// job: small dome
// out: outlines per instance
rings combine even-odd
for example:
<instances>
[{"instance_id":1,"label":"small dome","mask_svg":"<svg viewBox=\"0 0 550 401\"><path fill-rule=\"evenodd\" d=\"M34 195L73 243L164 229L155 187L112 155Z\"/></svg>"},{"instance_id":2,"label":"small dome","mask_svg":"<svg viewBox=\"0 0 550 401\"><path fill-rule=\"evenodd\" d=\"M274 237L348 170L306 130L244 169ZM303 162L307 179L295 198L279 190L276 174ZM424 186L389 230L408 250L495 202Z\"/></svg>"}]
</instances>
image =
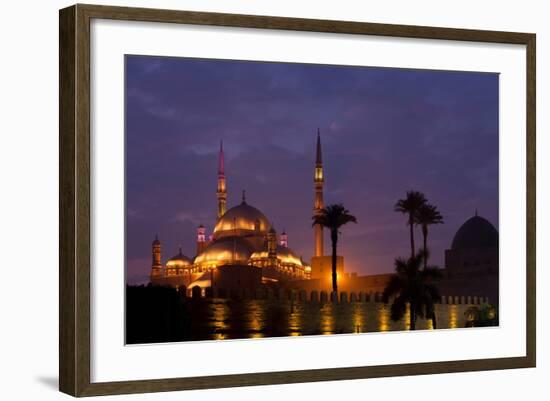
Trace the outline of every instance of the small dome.
<instances>
[{"instance_id":1,"label":"small dome","mask_svg":"<svg viewBox=\"0 0 550 401\"><path fill-rule=\"evenodd\" d=\"M300 266L302 266L302 262L300 257L295 254L290 248L286 247L278 246L277 249L277 257L284 263L289 263L294 264Z\"/></svg>"},{"instance_id":2,"label":"small dome","mask_svg":"<svg viewBox=\"0 0 550 401\"><path fill-rule=\"evenodd\" d=\"M156 234L155 239L152 243L152 245L160 245L160 242L157 235Z\"/></svg>"},{"instance_id":3,"label":"small dome","mask_svg":"<svg viewBox=\"0 0 550 401\"><path fill-rule=\"evenodd\" d=\"M466 221L457 231L452 242L451 249L456 250L464 249L487 248L497 248L499 240L498 232L494 226L486 219L477 215Z\"/></svg>"},{"instance_id":4,"label":"small dome","mask_svg":"<svg viewBox=\"0 0 550 401\"><path fill-rule=\"evenodd\" d=\"M167 267L180 267L191 266L192 262L190 258L189 258L183 254L181 249L180 247L179 253L173 257L169 259L167 263Z\"/></svg>"},{"instance_id":5,"label":"small dome","mask_svg":"<svg viewBox=\"0 0 550 401\"><path fill-rule=\"evenodd\" d=\"M247 263L251 253L250 249L242 239L232 236L234 237L225 237L216 241L211 244L201 253L195 258L195 264L209 264L220 265L230 263Z\"/></svg>"},{"instance_id":6,"label":"small dome","mask_svg":"<svg viewBox=\"0 0 550 401\"><path fill-rule=\"evenodd\" d=\"M264 214L259 210L243 201L241 204L228 210L218 221L214 229L215 236L225 232L226 233L230 234L235 230L241 230L256 231L263 234L267 233L271 226L270 222Z\"/></svg>"},{"instance_id":7,"label":"small dome","mask_svg":"<svg viewBox=\"0 0 550 401\"><path fill-rule=\"evenodd\" d=\"M301 260L290 248L279 246L277 246L277 259L282 263L289 264L293 264L299 266L303 265ZM267 249L262 251L258 251L253 253L250 258L252 261L260 259L268 258L268 253Z\"/></svg>"}]
</instances>

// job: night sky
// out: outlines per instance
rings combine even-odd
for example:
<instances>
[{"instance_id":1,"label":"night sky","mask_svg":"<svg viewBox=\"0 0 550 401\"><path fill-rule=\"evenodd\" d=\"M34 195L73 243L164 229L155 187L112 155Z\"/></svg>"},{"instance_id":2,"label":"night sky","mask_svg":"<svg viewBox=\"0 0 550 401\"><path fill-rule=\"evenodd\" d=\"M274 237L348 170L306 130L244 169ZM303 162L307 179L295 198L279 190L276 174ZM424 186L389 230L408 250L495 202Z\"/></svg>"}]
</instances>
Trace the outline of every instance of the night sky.
<instances>
[{"instance_id":1,"label":"night sky","mask_svg":"<svg viewBox=\"0 0 550 401\"><path fill-rule=\"evenodd\" d=\"M498 227L498 74L196 59L126 56L126 114L127 278L129 282L145 282L151 266L151 243L157 233L162 243L162 262L178 253L180 244L187 257L195 256L196 227L202 223L210 234L215 223L217 206L216 194L217 158L220 140L224 141L228 198L228 208L240 203L242 189L246 190L247 202L263 211L279 233L285 229L289 236L289 246L308 261L313 251L312 211L314 154L317 129L321 131L325 181L325 204L342 203L357 217L359 223L343 227L338 252L345 257L346 270L368 275L393 271L393 259L410 253L406 217L393 211L394 203L410 189L422 191L444 216L445 224L431 227L429 242L433 263L443 267L444 253L460 225L477 211ZM329 250L329 238L325 233L325 251Z\"/></svg>"}]
</instances>

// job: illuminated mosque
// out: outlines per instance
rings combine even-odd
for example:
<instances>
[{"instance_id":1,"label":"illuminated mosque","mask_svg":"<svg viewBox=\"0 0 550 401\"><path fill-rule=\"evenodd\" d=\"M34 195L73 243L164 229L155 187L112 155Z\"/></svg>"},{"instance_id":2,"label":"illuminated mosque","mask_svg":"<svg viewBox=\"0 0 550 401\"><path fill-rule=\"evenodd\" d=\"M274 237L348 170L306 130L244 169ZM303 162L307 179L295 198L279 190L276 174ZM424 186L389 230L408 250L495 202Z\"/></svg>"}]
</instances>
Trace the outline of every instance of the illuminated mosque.
<instances>
[{"instance_id":1,"label":"illuminated mosque","mask_svg":"<svg viewBox=\"0 0 550 401\"><path fill-rule=\"evenodd\" d=\"M226 210L227 195L223 141L220 145L218 160L217 197L217 220L212 234L207 237L206 228L201 224L197 229L196 255L191 259L180 251L163 265L161 259L161 244L157 236L152 245L152 268L150 277L152 284L191 288L197 286L202 288L223 287L253 288L269 282L284 282L310 279L312 275L312 267L308 264L289 247L287 232L277 233L269 219L257 208L247 203L244 190L240 204ZM324 207L323 198L323 173L320 135L318 132L314 173L314 187L315 193L314 212L318 212ZM314 232L315 255L312 259L312 265L317 270L330 269L330 257L323 255L323 228L315 225ZM343 259L339 256L339 268L343 270Z\"/></svg>"},{"instance_id":2,"label":"illuminated mosque","mask_svg":"<svg viewBox=\"0 0 550 401\"><path fill-rule=\"evenodd\" d=\"M332 263L331 256L324 255L323 242L323 227L316 224L313 228L314 253L309 265L289 247L288 234L284 231L278 234L269 219L257 208L247 203L244 190L239 205L226 210L227 195L223 143L220 143L217 184L217 220L212 234L207 236L206 229L201 223L197 229L196 254L192 259L180 251L163 265L161 258L161 243L157 237L152 244L152 264L150 280L153 285L161 285L189 289L199 287L203 293L208 289L239 290L253 290L263 285L275 284L297 290L331 290L331 279ZM471 294L489 296L493 303L498 304L498 231L489 221L478 215L476 211L474 216L465 222L458 230L449 249L445 251L445 266L442 270L442 278L438 284L443 293L449 295ZM343 256L338 255L336 264L340 291L382 293L393 273L361 276L354 272L345 272ZM324 207L323 193L324 181L321 141L318 131L314 172L314 192L313 213L319 213Z\"/></svg>"}]
</instances>

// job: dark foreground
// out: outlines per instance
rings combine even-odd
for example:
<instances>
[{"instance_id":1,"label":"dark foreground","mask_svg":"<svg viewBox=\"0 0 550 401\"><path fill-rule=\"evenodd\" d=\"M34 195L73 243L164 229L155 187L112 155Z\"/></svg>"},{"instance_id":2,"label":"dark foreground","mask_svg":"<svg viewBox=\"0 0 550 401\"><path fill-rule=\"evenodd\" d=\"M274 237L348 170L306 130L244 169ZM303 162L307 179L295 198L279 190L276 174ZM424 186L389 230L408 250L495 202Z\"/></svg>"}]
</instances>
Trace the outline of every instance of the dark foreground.
<instances>
[{"instance_id":1,"label":"dark foreground","mask_svg":"<svg viewBox=\"0 0 550 401\"><path fill-rule=\"evenodd\" d=\"M394 322L389 318L389 306L379 302L304 302L274 299L252 299L246 300L210 298L191 299L172 288L147 286L128 286L126 296L126 344L133 344L209 340L336 334L408 330L408 315L402 321ZM476 314L484 319L476 321L475 309L482 309L482 305L452 304L436 304L437 329L479 326L493 326L499 324L496 319L488 320L484 314ZM421 319L417 324L417 329L432 329L431 322Z\"/></svg>"}]
</instances>

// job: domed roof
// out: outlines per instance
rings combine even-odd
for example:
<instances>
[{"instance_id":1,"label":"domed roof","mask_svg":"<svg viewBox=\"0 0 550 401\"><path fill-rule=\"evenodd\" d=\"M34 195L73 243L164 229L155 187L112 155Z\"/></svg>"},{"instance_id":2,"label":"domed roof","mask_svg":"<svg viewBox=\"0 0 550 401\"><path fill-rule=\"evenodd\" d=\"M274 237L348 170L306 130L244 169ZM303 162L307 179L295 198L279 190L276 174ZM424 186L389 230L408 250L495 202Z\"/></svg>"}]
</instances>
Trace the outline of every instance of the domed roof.
<instances>
[{"instance_id":1,"label":"domed roof","mask_svg":"<svg viewBox=\"0 0 550 401\"><path fill-rule=\"evenodd\" d=\"M498 232L494 226L486 219L477 215L477 212L476 215L468 220L459 228L454 237L451 248L454 250L480 248L494 248L498 247Z\"/></svg>"},{"instance_id":2,"label":"domed roof","mask_svg":"<svg viewBox=\"0 0 550 401\"><path fill-rule=\"evenodd\" d=\"M287 247L277 246L277 258L283 263L294 264L299 266L303 265L300 257L295 254L291 249ZM259 251L253 253L250 258L252 260L257 259L268 258L268 250L263 250Z\"/></svg>"},{"instance_id":3,"label":"domed roof","mask_svg":"<svg viewBox=\"0 0 550 401\"><path fill-rule=\"evenodd\" d=\"M225 232L234 232L234 230L243 230L256 231L259 233L265 234L272 226L266 216L258 209L248 204L244 200L241 204L230 209L219 219L214 229L214 234L218 234Z\"/></svg>"},{"instance_id":4,"label":"domed roof","mask_svg":"<svg viewBox=\"0 0 550 401\"><path fill-rule=\"evenodd\" d=\"M191 259L184 255L180 247L179 253L173 257L168 260L167 265L169 267L177 267L190 266L192 263Z\"/></svg>"},{"instance_id":5,"label":"domed roof","mask_svg":"<svg viewBox=\"0 0 550 401\"><path fill-rule=\"evenodd\" d=\"M295 264L301 266L302 264L301 258L293 251L289 248L287 247L278 246L277 249L277 257L284 263L290 263Z\"/></svg>"},{"instance_id":6,"label":"domed roof","mask_svg":"<svg viewBox=\"0 0 550 401\"><path fill-rule=\"evenodd\" d=\"M212 243L201 253L195 258L195 264L210 264L210 263L218 265L230 263L247 263L249 258L250 258L251 252L245 241L244 241L238 237L233 236L231 237L226 237L217 240Z\"/></svg>"}]
</instances>

